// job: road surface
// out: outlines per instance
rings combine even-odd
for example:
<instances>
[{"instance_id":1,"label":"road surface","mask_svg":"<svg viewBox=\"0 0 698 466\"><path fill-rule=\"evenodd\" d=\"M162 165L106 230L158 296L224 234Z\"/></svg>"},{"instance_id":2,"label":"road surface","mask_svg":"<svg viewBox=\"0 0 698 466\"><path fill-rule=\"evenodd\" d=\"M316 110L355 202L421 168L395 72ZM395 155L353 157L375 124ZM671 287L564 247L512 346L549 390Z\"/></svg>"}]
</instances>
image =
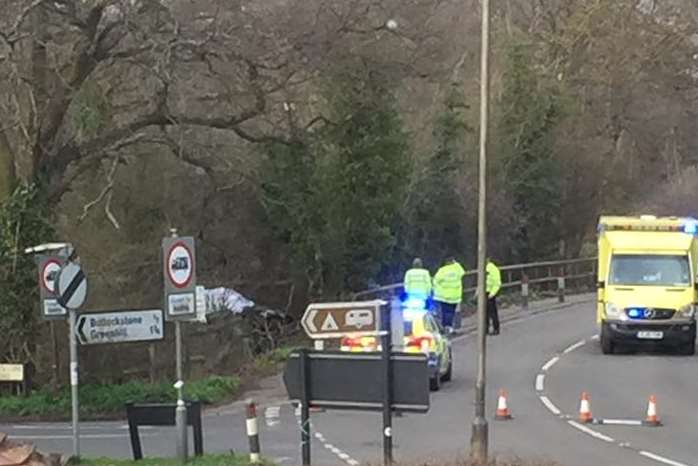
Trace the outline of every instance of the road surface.
<instances>
[{"instance_id":1,"label":"road surface","mask_svg":"<svg viewBox=\"0 0 698 466\"><path fill-rule=\"evenodd\" d=\"M509 312L501 334L488 340L487 416L490 423L490 452L497 456L552 460L566 466L612 465L617 466L639 466L665 464L676 466L698 466L698 414L694 392L698 382L698 357L648 353L604 356L593 339L596 332L593 297L588 296L557 310L535 313L518 310ZM460 336L454 343L455 368L453 381L444 385L441 391L433 394L431 411L425 415L411 414L395 419L393 432L396 460L465 457L469 445L476 357L473 334ZM312 413L313 431L313 464L354 466L366 462L379 463L382 457L380 413L328 412ZM296 414L291 406L283 402L283 388L276 386L260 410L262 453L282 464L299 464L299 433ZM205 416L205 450L247 452L243 407L238 404ZM90 456L129 457L128 430L122 422L84 425L83 453ZM71 446L69 425L65 424L0 426L14 436L35 441L41 449L69 453ZM166 427L142 430L145 455L174 455L174 432ZM621 421L628 425L580 425L576 421L581 391L590 393L593 417L607 421ZM656 394L660 418L664 425L660 427L633 425L645 417L648 397ZM498 390L504 389L509 393L508 404L515 419L508 421L493 421Z\"/></svg>"}]
</instances>

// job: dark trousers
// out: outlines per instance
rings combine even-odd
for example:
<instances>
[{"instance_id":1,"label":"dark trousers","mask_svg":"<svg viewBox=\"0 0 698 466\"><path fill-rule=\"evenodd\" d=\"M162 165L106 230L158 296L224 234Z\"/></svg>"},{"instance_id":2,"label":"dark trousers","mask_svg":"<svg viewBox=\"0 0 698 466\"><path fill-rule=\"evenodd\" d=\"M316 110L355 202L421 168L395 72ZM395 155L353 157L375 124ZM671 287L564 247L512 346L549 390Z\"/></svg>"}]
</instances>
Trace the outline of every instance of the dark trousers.
<instances>
[{"instance_id":1,"label":"dark trousers","mask_svg":"<svg viewBox=\"0 0 698 466\"><path fill-rule=\"evenodd\" d=\"M490 325L495 333L499 333L500 329L500 325L496 300L496 296L492 297L489 297L487 303L487 308L488 330Z\"/></svg>"},{"instance_id":2,"label":"dark trousers","mask_svg":"<svg viewBox=\"0 0 698 466\"><path fill-rule=\"evenodd\" d=\"M439 302L439 304L441 315L441 321L443 327L453 327L453 323L457 304L453 304L449 303Z\"/></svg>"}]
</instances>

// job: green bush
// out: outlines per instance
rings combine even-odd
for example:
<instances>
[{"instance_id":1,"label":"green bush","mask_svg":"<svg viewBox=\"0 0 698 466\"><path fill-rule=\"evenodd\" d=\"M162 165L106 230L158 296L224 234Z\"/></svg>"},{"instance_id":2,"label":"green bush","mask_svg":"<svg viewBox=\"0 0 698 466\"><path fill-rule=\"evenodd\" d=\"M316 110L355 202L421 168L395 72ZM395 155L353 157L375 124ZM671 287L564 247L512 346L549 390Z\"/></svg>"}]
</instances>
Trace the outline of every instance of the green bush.
<instances>
[{"instance_id":1,"label":"green bush","mask_svg":"<svg viewBox=\"0 0 698 466\"><path fill-rule=\"evenodd\" d=\"M148 384L136 380L120 385L108 385L88 384L81 386L79 392L81 413L88 416L113 414L123 412L125 403L130 402L140 403L151 402L172 402L176 400L176 391L170 383ZM70 390L66 387L55 394L45 388L35 392L28 397L9 396L0 398L0 420L3 416L68 416L71 408ZM185 385L185 398L193 400L197 400L207 404L217 403L236 394L240 386L240 379L235 376L212 376Z\"/></svg>"}]
</instances>

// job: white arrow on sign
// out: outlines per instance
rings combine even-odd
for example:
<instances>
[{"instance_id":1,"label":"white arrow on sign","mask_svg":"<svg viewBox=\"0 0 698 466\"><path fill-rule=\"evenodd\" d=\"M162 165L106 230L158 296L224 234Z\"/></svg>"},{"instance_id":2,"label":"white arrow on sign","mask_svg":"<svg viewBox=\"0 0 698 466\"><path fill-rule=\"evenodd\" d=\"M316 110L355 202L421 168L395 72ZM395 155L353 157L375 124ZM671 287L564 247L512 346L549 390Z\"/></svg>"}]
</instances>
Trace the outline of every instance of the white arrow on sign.
<instances>
[{"instance_id":1,"label":"white arrow on sign","mask_svg":"<svg viewBox=\"0 0 698 466\"><path fill-rule=\"evenodd\" d=\"M305 315L303 320L307 326L309 331L312 332L317 332L318 329L314 323L314 319L318 312L318 310L316 309L311 309L308 311L307 318Z\"/></svg>"}]
</instances>

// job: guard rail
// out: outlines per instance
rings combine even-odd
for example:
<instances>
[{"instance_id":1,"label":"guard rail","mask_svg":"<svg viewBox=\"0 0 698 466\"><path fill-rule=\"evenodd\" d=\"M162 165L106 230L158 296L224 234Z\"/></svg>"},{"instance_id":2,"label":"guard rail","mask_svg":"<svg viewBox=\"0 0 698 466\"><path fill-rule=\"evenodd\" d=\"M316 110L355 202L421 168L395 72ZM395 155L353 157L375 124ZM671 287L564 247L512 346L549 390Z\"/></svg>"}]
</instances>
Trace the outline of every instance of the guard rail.
<instances>
[{"instance_id":1,"label":"guard rail","mask_svg":"<svg viewBox=\"0 0 698 466\"><path fill-rule=\"evenodd\" d=\"M579 291L593 289L596 282L597 257L588 257L566 260L548 261L500 266L502 277L502 292L511 297L523 307L527 307L530 297L556 295L559 301L564 302L566 294L571 291ZM401 282L355 293L352 299L386 299L402 292L403 286ZM465 275L463 292L465 302L474 297L474 293L477 289L477 270L468 270ZM515 296L518 289L519 295Z\"/></svg>"}]
</instances>

